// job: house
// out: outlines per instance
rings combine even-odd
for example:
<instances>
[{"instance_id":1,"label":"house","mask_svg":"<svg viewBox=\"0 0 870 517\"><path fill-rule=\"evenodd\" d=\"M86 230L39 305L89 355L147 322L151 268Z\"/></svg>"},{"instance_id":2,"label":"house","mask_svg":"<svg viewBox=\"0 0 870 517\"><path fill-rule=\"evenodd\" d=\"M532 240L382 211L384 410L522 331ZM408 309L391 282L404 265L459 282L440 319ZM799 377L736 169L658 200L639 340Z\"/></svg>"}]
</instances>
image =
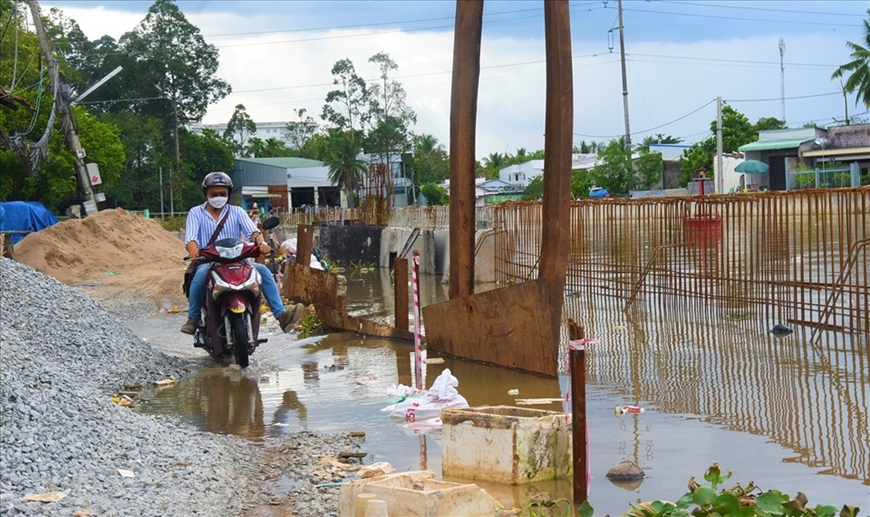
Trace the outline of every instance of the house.
<instances>
[{"instance_id":1,"label":"house","mask_svg":"<svg viewBox=\"0 0 870 517\"><path fill-rule=\"evenodd\" d=\"M766 173L754 175L752 179L770 190L791 190L799 188L811 188L860 186L862 173L866 175L870 164L870 125L864 124L825 128L816 127L806 128L760 131L758 141L740 146L738 150L745 154L746 159L754 159L767 163L770 170Z\"/></svg>"},{"instance_id":2,"label":"house","mask_svg":"<svg viewBox=\"0 0 870 517\"><path fill-rule=\"evenodd\" d=\"M482 177L477 179L475 189L475 196L476 200L475 205L479 206L507 201L520 200L524 193L524 189L519 187L515 184L509 183L499 179L493 179L481 181Z\"/></svg>"},{"instance_id":3,"label":"house","mask_svg":"<svg viewBox=\"0 0 870 517\"><path fill-rule=\"evenodd\" d=\"M346 206L342 201L342 193L329 179L329 169L321 161L292 157L279 157L275 158L236 158L234 170L231 175L235 186L241 188L242 206L246 209L255 202L262 208L268 210L273 208L279 211L292 211L301 207Z\"/></svg>"}]
</instances>

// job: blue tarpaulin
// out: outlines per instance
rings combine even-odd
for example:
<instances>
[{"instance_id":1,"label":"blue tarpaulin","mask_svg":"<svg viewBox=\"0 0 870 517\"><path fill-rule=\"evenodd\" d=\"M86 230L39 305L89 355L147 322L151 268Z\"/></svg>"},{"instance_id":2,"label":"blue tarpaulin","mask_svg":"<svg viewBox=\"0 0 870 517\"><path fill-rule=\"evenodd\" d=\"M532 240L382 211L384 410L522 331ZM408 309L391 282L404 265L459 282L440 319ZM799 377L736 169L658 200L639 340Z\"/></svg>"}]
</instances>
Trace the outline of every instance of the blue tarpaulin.
<instances>
[{"instance_id":1,"label":"blue tarpaulin","mask_svg":"<svg viewBox=\"0 0 870 517\"><path fill-rule=\"evenodd\" d=\"M0 232L33 232L41 230L57 223L58 219L39 201L11 201L9 202L0 202ZM12 241L14 245L24 238L27 234L12 233Z\"/></svg>"}]
</instances>

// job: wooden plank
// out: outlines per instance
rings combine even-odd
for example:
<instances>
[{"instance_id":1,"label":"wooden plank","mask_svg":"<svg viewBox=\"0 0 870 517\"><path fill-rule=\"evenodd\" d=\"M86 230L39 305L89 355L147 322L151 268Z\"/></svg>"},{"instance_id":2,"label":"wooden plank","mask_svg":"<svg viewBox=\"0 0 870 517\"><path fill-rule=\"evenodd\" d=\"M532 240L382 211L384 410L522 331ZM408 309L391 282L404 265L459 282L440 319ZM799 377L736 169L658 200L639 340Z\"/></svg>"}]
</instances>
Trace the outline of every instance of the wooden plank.
<instances>
[{"instance_id":1,"label":"wooden plank","mask_svg":"<svg viewBox=\"0 0 870 517\"><path fill-rule=\"evenodd\" d=\"M427 348L448 355L553 377L557 375L558 347L551 342L550 323L546 284L543 278L521 284L476 294L423 307L423 319L427 322L426 335Z\"/></svg>"},{"instance_id":2,"label":"wooden plank","mask_svg":"<svg viewBox=\"0 0 870 517\"><path fill-rule=\"evenodd\" d=\"M311 255L313 248L313 226L309 225L301 224L297 228L297 248L296 263L302 266L309 267Z\"/></svg>"},{"instance_id":3,"label":"wooden plank","mask_svg":"<svg viewBox=\"0 0 870 517\"><path fill-rule=\"evenodd\" d=\"M295 263L288 263L285 271L282 289L283 295L288 299L308 305L313 304L322 304L344 312L346 308L346 298L338 295L338 281L337 276L326 271L318 270Z\"/></svg>"},{"instance_id":4,"label":"wooden plank","mask_svg":"<svg viewBox=\"0 0 870 517\"><path fill-rule=\"evenodd\" d=\"M334 330L348 331L353 332L367 336L388 338L406 341L413 341L413 333L405 330L395 328L388 325L360 318L349 316L345 313L339 311L325 305L318 304L314 304L314 308L318 317L327 326Z\"/></svg>"}]
</instances>

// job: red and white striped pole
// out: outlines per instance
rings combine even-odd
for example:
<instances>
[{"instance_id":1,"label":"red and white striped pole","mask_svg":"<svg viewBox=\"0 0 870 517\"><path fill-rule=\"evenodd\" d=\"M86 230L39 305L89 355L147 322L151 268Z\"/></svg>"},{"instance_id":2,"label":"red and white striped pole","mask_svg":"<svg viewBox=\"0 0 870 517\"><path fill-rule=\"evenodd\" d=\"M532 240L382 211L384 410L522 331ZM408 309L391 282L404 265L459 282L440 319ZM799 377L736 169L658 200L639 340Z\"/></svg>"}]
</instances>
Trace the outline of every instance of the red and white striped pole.
<instances>
[{"instance_id":1,"label":"red and white striped pole","mask_svg":"<svg viewBox=\"0 0 870 517\"><path fill-rule=\"evenodd\" d=\"M422 371L422 344L420 329L420 308L419 285L419 269L420 259L418 250L414 250L412 258L412 270L413 304L414 334L415 383L418 390L424 390Z\"/></svg>"}]
</instances>

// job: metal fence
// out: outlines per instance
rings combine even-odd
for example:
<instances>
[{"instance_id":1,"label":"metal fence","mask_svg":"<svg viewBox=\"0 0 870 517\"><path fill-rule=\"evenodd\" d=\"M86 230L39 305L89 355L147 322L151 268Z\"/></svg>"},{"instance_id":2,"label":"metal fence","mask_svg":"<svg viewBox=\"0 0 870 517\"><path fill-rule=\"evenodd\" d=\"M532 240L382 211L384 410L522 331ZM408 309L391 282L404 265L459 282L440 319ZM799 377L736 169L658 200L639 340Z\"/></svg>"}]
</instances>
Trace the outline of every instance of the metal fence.
<instances>
[{"instance_id":1,"label":"metal fence","mask_svg":"<svg viewBox=\"0 0 870 517\"><path fill-rule=\"evenodd\" d=\"M777 320L863 334L870 330L870 187L847 189L802 190L749 195L655 199L584 200L571 203L571 243L566 285L567 291L612 300L626 308L633 303L674 305L693 299L707 305L737 310L743 307L760 307ZM497 206L495 217L496 280L511 283L536 278L541 241L541 203L516 203Z\"/></svg>"},{"instance_id":2,"label":"metal fence","mask_svg":"<svg viewBox=\"0 0 870 517\"><path fill-rule=\"evenodd\" d=\"M449 206L411 206L409 207L394 207L389 210L388 216L382 219L385 226L389 227L412 228L419 228L423 230L441 230L445 231L449 229ZM375 217L368 211L362 208L342 208L325 207L298 213L284 213L278 214L282 225L293 226L300 224L360 224L375 225ZM477 225L477 229L487 229L492 227L494 218L495 207L491 205L475 207Z\"/></svg>"}]
</instances>

